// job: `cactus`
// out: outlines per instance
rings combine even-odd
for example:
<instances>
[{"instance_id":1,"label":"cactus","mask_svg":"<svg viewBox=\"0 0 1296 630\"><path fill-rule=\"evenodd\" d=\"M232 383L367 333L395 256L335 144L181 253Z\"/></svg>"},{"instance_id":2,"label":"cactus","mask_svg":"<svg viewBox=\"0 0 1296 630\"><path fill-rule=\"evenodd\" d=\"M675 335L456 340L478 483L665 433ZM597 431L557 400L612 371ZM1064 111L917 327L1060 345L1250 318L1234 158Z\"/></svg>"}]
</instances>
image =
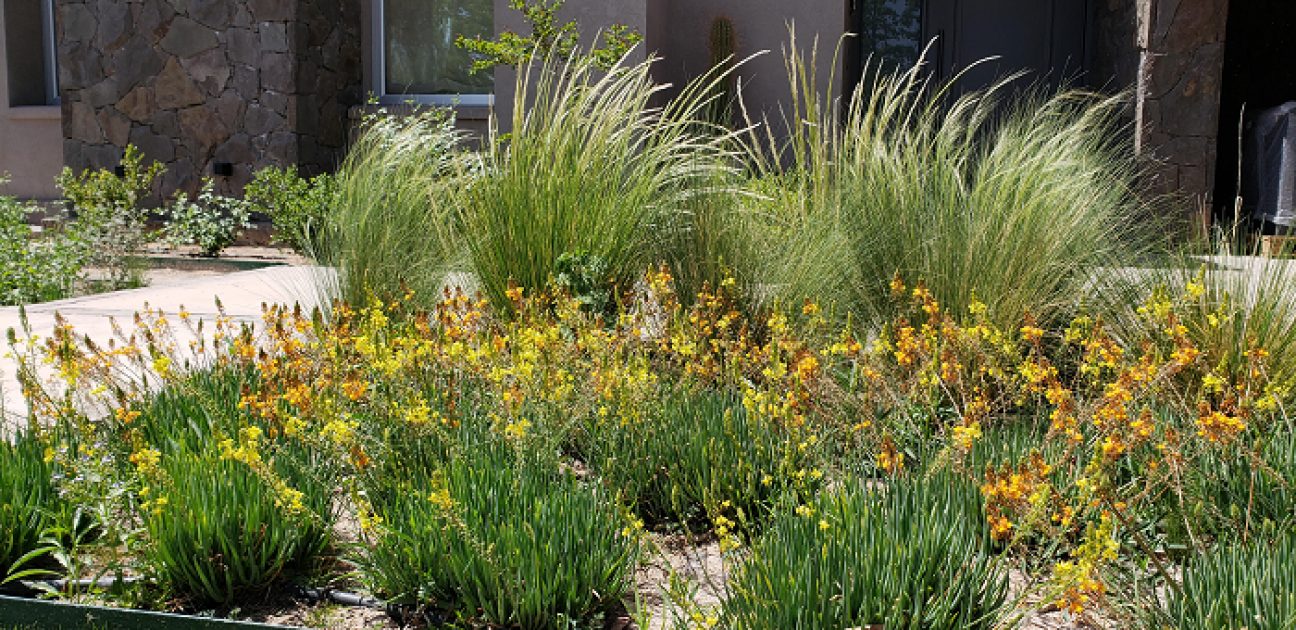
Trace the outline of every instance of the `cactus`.
<instances>
[{"instance_id":1,"label":"cactus","mask_svg":"<svg viewBox=\"0 0 1296 630\"><path fill-rule=\"evenodd\" d=\"M710 64L713 73L725 75L715 86L713 97L707 107L707 120L720 127L731 127L733 114L732 107L735 100L735 78L733 74L737 44L736 39L736 31L733 21L725 16L717 16L711 22L708 35L708 47L710 54Z\"/></svg>"}]
</instances>

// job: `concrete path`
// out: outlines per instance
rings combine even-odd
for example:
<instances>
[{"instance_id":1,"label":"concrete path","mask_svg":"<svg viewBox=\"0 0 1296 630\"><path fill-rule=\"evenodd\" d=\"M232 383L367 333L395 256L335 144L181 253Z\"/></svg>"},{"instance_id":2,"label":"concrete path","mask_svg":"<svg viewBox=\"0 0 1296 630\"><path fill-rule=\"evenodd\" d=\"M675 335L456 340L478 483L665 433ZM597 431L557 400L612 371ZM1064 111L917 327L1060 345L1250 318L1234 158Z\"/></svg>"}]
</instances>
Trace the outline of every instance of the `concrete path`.
<instances>
[{"instance_id":1,"label":"concrete path","mask_svg":"<svg viewBox=\"0 0 1296 630\"><path fill-rule=\"evenodd\" d=\"M194 320L206 320L207 331L211 331L218 313L215 300L219 298L227 315L239 322L260 323L263 303L301 304L307 310L323 302L320 297L321 280L332 276L330 271L319 267L278 266L211 277L198 278L181 284L137 289L75 298L33 305L25 308L31 331L43 337L49 336L53 330L56 312L66 318L79 335L87 335L98 343L106 343L113 336L112 323L114 319L126 330L131 329L134 314L148 307L173 315L185 308ZM15 375L15 364L5 343L0 341L5 347L0 363L0 412L0 426L12 427L25 421L26 410ZM22 337L19 307L0 307L0 333L12 328ZM187 343L188 339L176 339L181 343Z\"/></svg>"}]
</instances>

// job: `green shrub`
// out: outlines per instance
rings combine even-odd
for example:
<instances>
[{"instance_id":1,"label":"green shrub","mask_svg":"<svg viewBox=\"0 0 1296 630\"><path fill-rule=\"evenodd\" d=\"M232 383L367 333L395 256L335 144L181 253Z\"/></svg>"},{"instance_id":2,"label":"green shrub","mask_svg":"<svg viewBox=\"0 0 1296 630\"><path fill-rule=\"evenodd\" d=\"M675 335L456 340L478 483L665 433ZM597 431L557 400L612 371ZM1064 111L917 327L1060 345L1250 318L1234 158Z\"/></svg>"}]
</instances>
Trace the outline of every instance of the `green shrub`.
<instances>
[{"instance_id":1,"label":"green shrub","mask_svg":"<svg viewBox=\"0 0 1296 630\"><path fill-rule=\"evenodd\" d=\"M382 523L371 528L372 538L359 561L371 588L379 595L407 603L416 603L472 623L533 629L562 628L618 604L631 583L639 552L636 535L623 531L625 522L597 489L584 484L571 475L485 449L472 456L451 461L438 471L410 470L403 476L381 479L367 494Z\"/></svg>"},{"instance_id":2,"label":"green shrub","mask_svg":"<svg viewBox=\"0 0 1296 630\"><path fill-rule=\"evenodd\" d=\"M169 482L162 487L153 487L145 498L145 522L149 539L145 554L160 582L176 594L202 602L227 603L239 596L261 591L297 573L309 572L330 544L330 494L306 483L298 488L306 491L300 505L268 483L245 463L212 455L195 454L186 450L161 459Z\"/></svg>"},{"instance_id":3,"label":"green shrub","mask_svg":"<svg viewBox=\"0 0 1296 630\"><path fill-rule=\"evenodd\" d=\"M11 568L18 559L42 546L40 539L46 528L53 524L55 514L59 512L61 502L53 483L54 465L45 461L42 442L28 434L17 434L11 443L9 436L0 435L0 581L9 574Z\"/></svg>"},{"instance_id":4,"label":"green shrub","mask_svg":"<svg viewBox=\"0 0 1296 630\"><path fill-rule=\"evenodd\" d=\"M21 204L11 197L0 196L0 305L25 304L71 297L75 282L86 261L87 249L63 232L34 237L27 219L37 208ZM0 176L0 186L7 181Z\"/></svg>"},{"instance_id":5,"label":"green shrub","mask_svg":"<svg viewBox=\"0 0 1296 630\"><path fill-rule=\"evenodd\" d=\"M323 174L310 178L300 177L294 165L284 169L271 166L258 171L251 182L245 187L245 197L251 209L267 214L272 220L276 230L275 240L288 246L301 253L315 255L315 239L329 219L337 200L337 181L332 175Z\"/></svg>"},{"instance_id":6,"label":"green shrub","mask_svg":"<svg viewBox=\"0 0 1296 630\"><path fill-rule=\"evenodd\" d=\"M244 230L250 227L248 205L241 200L214 194L212 179L206 178L198 197L192 202L185 193L180 193L168 212L168 219L163 229L163 239L172 245L198 244L205 256L212 257L218 256L222 250L234 243Z\"/></svg>"},{"instance_id":7,"label":"green shrub","mask_svg":"<svg viewBox=\"0 0 1296 630\"><path fill-rule=\"evenodd\" d=\"M1157 630L1231 630L1241 628L1252 630L1276 630L1296 627L1296 543L1296 534L1288 532L1275 544L1258 543L1230 545L1190 561L1184 573L1181 592L1171 592L1164 610L1151 617L1148 627Z\"/></svg>"},{"instance_id":8,"label":"green shrub","mask_svg":"<svg viewBox=\"0 0 1296 630\"><path fill-rule=\"evenodd\" d=\"M140 205L140 197L150 191L153 182L165 169L161 164L153 163L147 168L142 167L143 157L135 146L127 145L121 164L123 174L119 176L109 170L86 171L77 176L66 166L55 181L77 218L69 226L69 232L86 245L90 254L89 265L107 269L110 288L119 288L135 281L132 275L136 270L131 260L141 249L148 239L145 226L149 211Z\"/></svg>"},{"instance_id":9,"label":"green shrub","mask_svg":"<svg viewBox=\"0 0 1296 630\"><path fill-rule=\"evenodd\" d=\"M651 410L643 417L630 420L614 416L595 421L588 444L587 462L609 490L621 493L623 501L632 506L638 516L651 524L723 517L744 529L756 530L767 520L777 503L797 504L799 498L813 495L824 471L816 469L818 446L810 435L787 429L776 420L757 417L743 405L742 395L713 392L678 392L659 402L661 411Z\"/></svg>"},{"instance_id":10,"label":"green shrub","mask_svg":"<svg viewBox=\"0 0 1296 630\"><path fill-rule=\"evenodd\" d=\"M998 619L1007 594L1007 574L995 559L985 554L989 536L975 486L939 476L922 482L901 478L883 488L869 489L854 485L821 495L812 512L790 513L775 520L732 579L723 611L734 628L852 628L881 624L889 630L989 629Z\"/></svg>"}]
</instances>

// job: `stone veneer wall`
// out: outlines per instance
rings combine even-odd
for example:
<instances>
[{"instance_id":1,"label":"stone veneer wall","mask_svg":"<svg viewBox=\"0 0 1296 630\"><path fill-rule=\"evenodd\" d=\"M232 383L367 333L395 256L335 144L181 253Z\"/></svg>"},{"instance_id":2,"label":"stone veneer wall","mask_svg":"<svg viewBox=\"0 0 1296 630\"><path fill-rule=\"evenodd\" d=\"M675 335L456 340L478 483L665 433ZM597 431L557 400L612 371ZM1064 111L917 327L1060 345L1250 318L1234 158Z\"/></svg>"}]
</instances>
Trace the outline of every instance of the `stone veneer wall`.
<instances>
[{"instance_id":1,"label":"stone veneer wall","mask_svg":"<svg viewBox=\"0 0 1296 630\"><path fill-rule=\"evenodd\" d=\"M239 193L257 168L296 165L308 174L332 170L345 151L347 109L361 101L360 0L56 0L65 164L76 170L115 167L128 143L138 146L147 158L165 164L167 171L154 191L167 197L178 190L194 191L215 162L233 163L233 177L216 178L223 193Z\"/></svg>"},{"instance_id":2,"label":"stone veneer wall","mask_svg":"<svg viewBox=\"0 0 1296 630\"><path fill-rule=\"evenodd\" d=\"M1213 192L1228 0L1139 0L1137 44L1139 56L1136 102L1137 147L1140 153L1150 156L1157 164L1151 185L1155 191L1179 194L1186 213L1195 212L1202 203L1208 209Z\"/></svg>"}]
</instances>

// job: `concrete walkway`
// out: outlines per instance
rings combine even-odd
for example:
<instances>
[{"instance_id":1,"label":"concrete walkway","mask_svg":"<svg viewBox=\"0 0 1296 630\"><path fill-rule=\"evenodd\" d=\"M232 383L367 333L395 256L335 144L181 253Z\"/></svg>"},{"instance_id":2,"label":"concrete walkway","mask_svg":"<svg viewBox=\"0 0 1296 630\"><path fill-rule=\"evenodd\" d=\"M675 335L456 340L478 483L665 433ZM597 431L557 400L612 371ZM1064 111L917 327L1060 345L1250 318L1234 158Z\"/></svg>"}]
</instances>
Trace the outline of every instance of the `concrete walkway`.
<instances>
[{"instance_id":1,"label":"concrete walkway","mask_svg":"<svg viewBox=\"0 0 1296 630\"><path fill-rule=\"evenodd\" d=\"M308 310L324 302L320 297L321 280L332 276L330 271L319 267L278 266L211 277L198 278L181 284L137 289L68 299L28 306L26 310L31 332L47 338L54 328L55 312L61 315L73 326L77 335L87 335L96 342L105 344L113 337L112 323L114 319L128 332L132 327L134 314L147 308L160 309L169 316L186 309L194 320L205 320L206 334L210 335L218 312L215 301L219 298L227 315L239 322L260 323L263 304L300 304ZM4 347L4 357L0 359L0 400L3 404L0 426L11 428L24 422L26 409L15 375L15 365L6 343L0 342ZM0 307L0 333L12 328L22 337L19 307ZM178 338L178 342L187 343L190 339ZM177 327L178 337L183 327Z\"/></svg>"}]
</instances>

